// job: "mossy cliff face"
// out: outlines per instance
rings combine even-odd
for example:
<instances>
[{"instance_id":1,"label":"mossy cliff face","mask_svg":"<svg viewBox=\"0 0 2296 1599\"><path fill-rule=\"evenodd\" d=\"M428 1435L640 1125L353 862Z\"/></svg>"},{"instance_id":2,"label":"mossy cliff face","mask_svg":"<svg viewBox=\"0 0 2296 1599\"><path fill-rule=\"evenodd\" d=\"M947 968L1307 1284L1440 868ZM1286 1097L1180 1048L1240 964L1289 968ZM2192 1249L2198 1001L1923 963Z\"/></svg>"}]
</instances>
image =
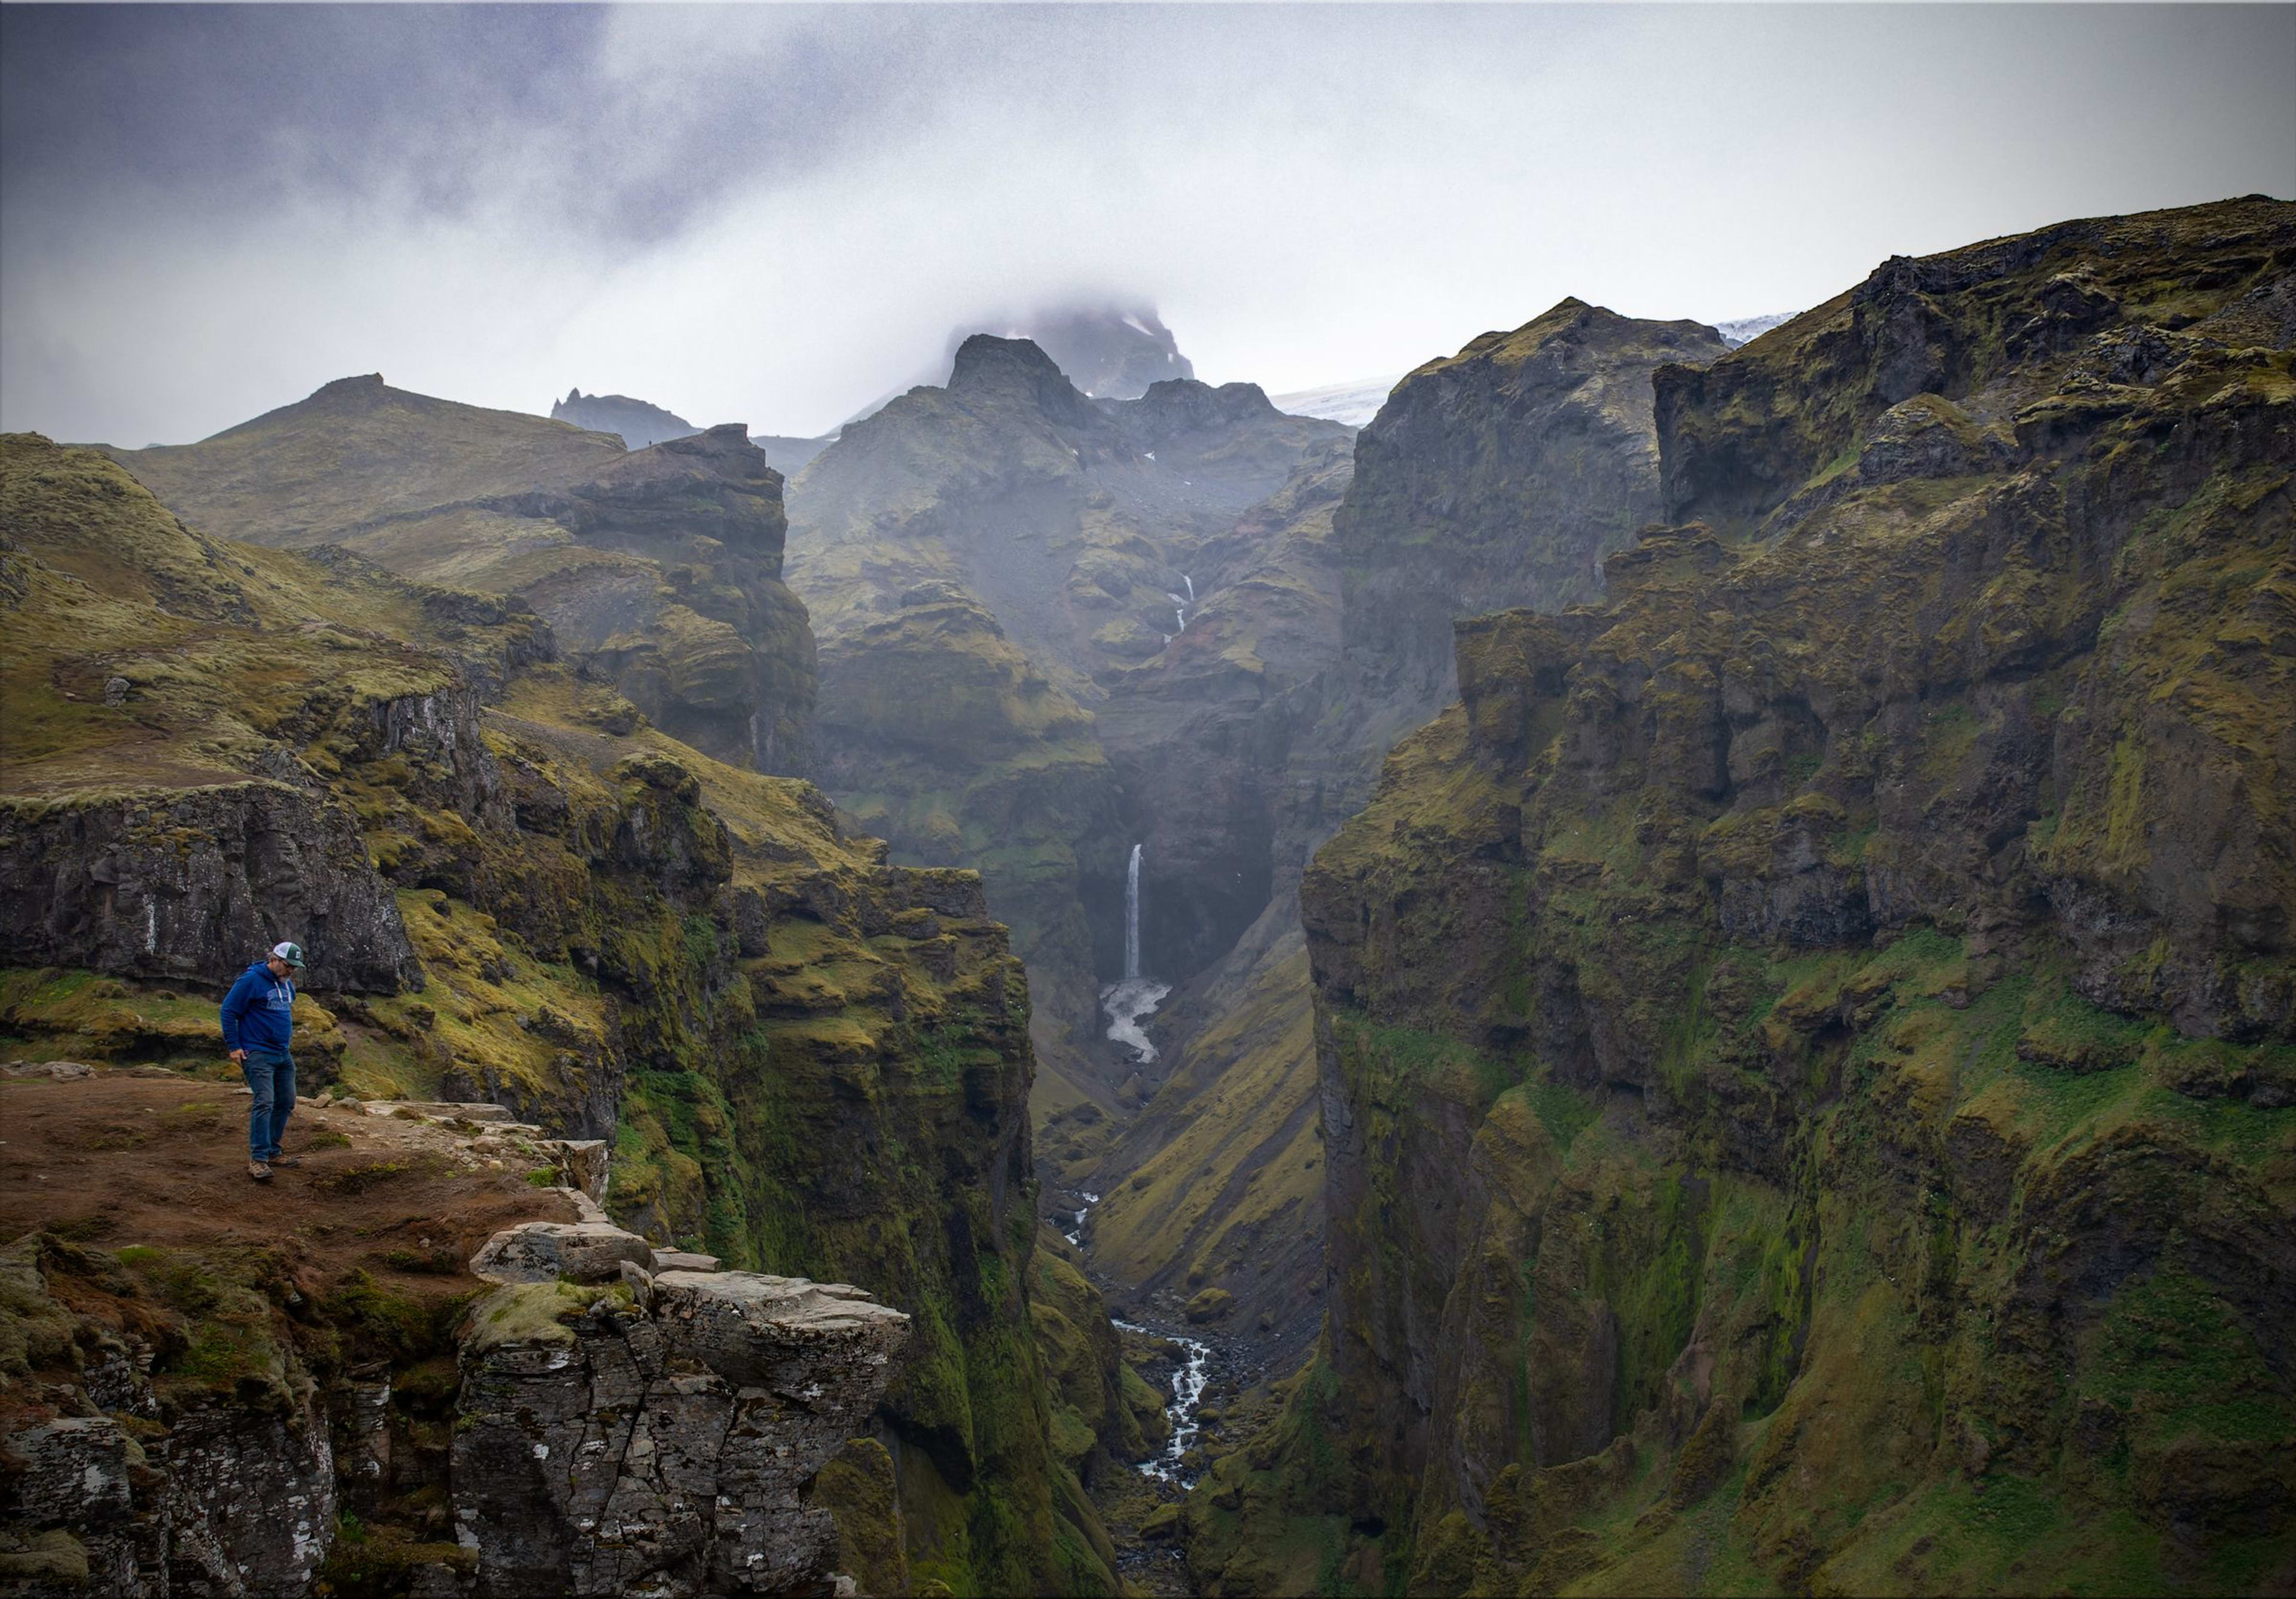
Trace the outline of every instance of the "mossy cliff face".
<instances>
[{"instance_id":1,"label":"mossy cliff face","mask_svg":"<svg viewBox=\"0 0 2296 1599\"><path fill-rule=\"evenodd\" d=\"M1324 709L1324 676L1340 656L1340 593L1331 522L1354 471L1348 441L1331 439L1309 451L1283 486L1199 551L1193 574L1201 603L1191 608L1189 626L1154 658L1113 677L1098 715L1102 742L1124 785L1127 807L1144 847L1143 941L1157 972L1188 977L1223 959L1272 902L1289 903L1300 866L1339 817L1323 816L1320 787L1294 781L1299 765L1323 758L1322 742L1307 736Z\"/></svg>"},{"instance_id":2,"label":"mossy cliff face","mask_svg":"<svg viewBox=\"0 0 2296 1599\"><path fill-rule=\"evenodd\" d=\"M1390 757L1374 802L1319 855L1302 890L1316 994L1332 1301L1324 1345L1281 1428L1219 1467L1191 1507L1198 1574L1219 1592L1303 1573L1337 1587L1474 1590L2269 1589L2290 1580L2296 1107L2289 935L2291 540L2296 416L2288 310L2296 208L2259 200L2085 225L1906 264L1705 370L1658 376L1666 478L1679 506L1718 520L1653 532L1609 561L1605 603L1550 618L1511 612L1457 629L1461 701ZM1915 283L1920 391L1866 386L1909 347L1853 361L1876 304Z\"/></svg>"},{"instance_id":3,"label":"mossy cliff face","mask_svg":"<svg viewBox=\"0 0 2296 1599\"><path fill-rule=\"evenodd\" d=\"M373 376L337 381L309 398L195 445L111 452L190 525L210 536L296 547L339 544L414 579L524 599L549 623L568 659L608 682L667 733L719 759L764 771L801 775L809 769L808 725L816 689L812 640L803 608L780 580L784 531L781 477L735 423L624 454L616 436L392 390Z\"/></svg>"},{"instance_id":4,"label":"mossy cliff face","mask_svg":"<svg viewBox=\"0 0 2296 1599\"><path fill-rule=\"evenodd\" d=\"M1171 1431L1162 1396L1125 1362L1118 1331L1108 1317L1103 1299L1086 1275L1079 1250L1048 1225L1040 1224L1036 1251L1031 1260L1030 1310L1052 1386L1054 1448L1062 1465L1081 1488L1092 1488L1106 1472L1122 1471L1161 1447Z\"/></svg>"},{"instance_id":5,"label":"mossy cliff face","mask_svg":"<svg viewBox=\"0 0 2296 1599\"><path fill-rule=\"evenodd\" d=\"M29 828L61 912L19 934L4 989L10 1050L209 1065L219 1053L211 1003L158 985L243 966L303 902L267 898L282 882L332 884L376 913L371 948L328 923L343 988L299 1020L308 1054L363 1097L494 1100L555 1131L612 1139L614 1214L660 1240L703 1247L734 1265L860 1284L914 1319L883 1409L918 1572L964 1591L1095 1591L1111 1586L1051 1451L1047 1387L1028 1309L1034 1223L1026 982L971 872L889 867L882 842L846 834L811 785L725 765L644 725L612 689L567 670L541 620L518 603L421 588L344 553L310 556L223 542L187 529L104 456L17 435L0 445L8 702L27 709L6 749L11 826ZM340 817L356 842L317 860L311 840L271 836L306 813ZM154 958L137 938L150 906L186 964ZM242 899L253 898L259 943L229 947ZM193 815L213 839L159 837L160 821ZM304 850L294 879L257 857ZM127 840L107 856L76 855L83 840Z\"/></svg>"},{"instance_id":6,"label":"mossy cliff face","mask_svg":"<svg viewBox=\"0 0 2296 1599\"><path fill-rule=\"evenodd\" d=\"M1455 619L1519 604L1547 611L1601 597L1603 562L1660 512L1650 374L1660 364L1710 361L1725 351L1718 334L1696 322L1642 322L1570 298L1512 333L1487 332L1450 357L1426 364L1402 381L1357 440L1356 477L1335 523L1345 577L1345 635L1351 690L1416 723L1455 695L1449 631Z\"/></svg>"},{"instance_id":7,"label":"mossy cliff face","mask_svg":"<svg viewBox=\"0 0 2296 1599\"><path fill-rule=\"evenodd\" d=\"M1076 1060L1074 1038L1096 1012L1090 934L1078 894L1079 853L1093 840L1103 851L1119 832L1114 778L1095 737L1092 718L1012 644L996 620L955 584L939 580L906 590L898 611L862 626L844 647L825 651L822 716L817 724L824 782L857 824L885 838L907 861L978 869L1030 969L1032 1000L1047 1056L1064 1064ZM1052 1093L1063 1103L1074 1099L1079 1071L1070 1064Z\"/></svg>"}]
</instances>

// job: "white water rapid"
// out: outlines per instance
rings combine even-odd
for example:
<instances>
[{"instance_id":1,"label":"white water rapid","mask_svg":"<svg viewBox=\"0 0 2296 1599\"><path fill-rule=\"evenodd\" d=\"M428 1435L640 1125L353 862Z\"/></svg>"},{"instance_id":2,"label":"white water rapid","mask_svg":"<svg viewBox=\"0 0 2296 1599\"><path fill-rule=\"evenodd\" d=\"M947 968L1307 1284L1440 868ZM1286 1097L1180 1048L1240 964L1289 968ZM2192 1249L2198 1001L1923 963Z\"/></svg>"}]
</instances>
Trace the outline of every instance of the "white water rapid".
<instances>
[{"instance_id":1,"label":"white water rapid","mask_svg":"<svg viewBox=\"0 0 2296 1599\"><path fill-rule=\"evenodd\" d=\"M1205 1343L1177 1334L1156 1334L1144 1326L1111 1317L1111 1324L1120 1329L1167 1338L1185 1349L1185 1358L1175 1371L1171 1382L1172 1400L1164 1407L1172 1423L1172 1435L1161 1456L1137 1464L1141 1474L1188 1488L1193 1480L1182 1475L1181 1463L1201 1432L1196 1412L1209 1379L1208 1363L1212 1349Z\"/></svg>"},{"instance_id":2,"label":"white water rapid","mask_svg":"<svg viewBox=\"0 0 2296 1599\"><path fill-rule=\"evenodd\" d=\"M1127 875L1125 964L1123 979L1102 992L1103 1009L1111 1023L1106 1037L1134 1050L1136 1064L1151 1064L1157 1059L1157 1052L1140 1024L1154 1013L1161 1000L1168 995L1170 987L1143 977L1140 937L1140 879L1144 847L1136 842L1130 852Z\"/></svg>"},{"instance_id":3,"label":"white water rapid","mask_svg":"<svg viewBox=\"0 0 2296 1599\"><path fill-rule=\"evenodd\" d=\"M1074 1213L1073 1229L1062 1234L1071 1246L1081 1248L1081 1238L1090 1210L1100 1201L1101 1195L1088 1191L1078 1191L1083 1202Z\"/></svg>"}]
</instances>

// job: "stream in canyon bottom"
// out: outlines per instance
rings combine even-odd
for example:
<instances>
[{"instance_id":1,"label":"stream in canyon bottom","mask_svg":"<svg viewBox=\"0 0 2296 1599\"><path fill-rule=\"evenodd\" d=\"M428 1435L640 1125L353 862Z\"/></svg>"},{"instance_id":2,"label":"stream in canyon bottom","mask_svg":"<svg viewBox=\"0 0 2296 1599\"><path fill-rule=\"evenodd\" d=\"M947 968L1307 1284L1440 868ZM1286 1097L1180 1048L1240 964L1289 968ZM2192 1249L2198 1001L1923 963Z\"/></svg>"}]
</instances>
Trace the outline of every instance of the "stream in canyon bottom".
<instances>
[{"instance_id":1,"label":"stream in canyon bottom","mask_svg":"<svg viewBox=\"0 0 2296 1599\"><path fill-rule=\"evenodd\" d=\"M1187 1336L1159 1331L1113 1316L1111 1324L1121 1330L1165 1339L1181 1347L1185 1357L1173 1374L1170 1386L1171 1398L1164 1409L1172 1424L1172 1434L1162 1454L1137 1464L1136 1469L1143 1474L1185 1488L1193 1487L1193 1478L1185 1473L1184 1461L1201 1432L1198 1408L1209 1380L1209 1365L1214 1352L1211 1345Z\"/></svg>"},{"instance_id":2,"label":"stream in canyon bottom","mask_svg":"<svg viewBox=\"0 0 2296 1599\"><path fill-rule=\"evenodd\" d=\"M1185 1459L1202 1432L1199 1412L1216 1353L1215 1345L1197 1338L1111 1316L1110 1324L1121 1331L1167 1341L1183 1352L1169 1378L1169 1398L1163 1409L1171 1424L1171 1435L1161 1453L1136 1464L1140 1473L1185 1490L1193 1486L1194 1478L1185 1466ZM1074 1190L1078 1202L1060 1231L1068 1242L1083 1251L1087 1216L1103 1196L1092 1191Z\"/></svg>"}]
</instances>

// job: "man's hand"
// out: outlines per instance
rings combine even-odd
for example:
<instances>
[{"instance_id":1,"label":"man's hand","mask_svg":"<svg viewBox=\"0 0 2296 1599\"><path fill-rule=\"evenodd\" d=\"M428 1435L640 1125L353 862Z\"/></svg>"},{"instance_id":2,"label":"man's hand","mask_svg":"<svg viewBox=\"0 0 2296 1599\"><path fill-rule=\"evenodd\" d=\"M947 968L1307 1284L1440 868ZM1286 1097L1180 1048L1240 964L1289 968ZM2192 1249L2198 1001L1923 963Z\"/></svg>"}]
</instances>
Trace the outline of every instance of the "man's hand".
<instances>
[{"instance_id":1,"label":"man's hand","mask_svg":"<svg viewBox=\"0 0 2296 1599\"><path fill-rule=\"evenodd\" d=\"M248 1051L242 1048L229 1052L229 1059L235 1063L243 1065L248 1056Z\"/></svg>"}]
</instances>

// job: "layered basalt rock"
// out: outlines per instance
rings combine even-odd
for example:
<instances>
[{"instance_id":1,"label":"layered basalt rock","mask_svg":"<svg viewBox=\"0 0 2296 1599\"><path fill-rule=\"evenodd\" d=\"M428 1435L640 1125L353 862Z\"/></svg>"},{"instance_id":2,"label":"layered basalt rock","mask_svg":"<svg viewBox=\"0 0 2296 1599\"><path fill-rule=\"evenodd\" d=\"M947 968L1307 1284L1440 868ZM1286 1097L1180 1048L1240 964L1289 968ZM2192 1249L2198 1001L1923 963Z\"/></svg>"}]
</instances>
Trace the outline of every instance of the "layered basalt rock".
<instances>
[{"instance_id":1,"label":"layered basalt rock","mask_svg":"<svg viewBox=\"0 0 2296 1599\"><path fill-rule=\"evenodd\" d=\"M828 1592L838 1536L831 1517L800 1496L823 1464L866 1426L906 1337L908 1319L849 1287L750 1274L674 1271L644 1283L635 1297L570 1292L554 1281L500 1289L474 1306L461 1355L464 1373L452 1456L455 1523L460 1540L476 1552L476 1591L482 1595L620 1595L646 1585L710 1594Z\"/></svg>"},{"instance_id":2,"label":"layered basalt rock","mask_svg":"<svg viewBox=\"0 0 2296 1599\"><path fill-rule=\"evenodd\" d=\"M0 1254L0 1386L11 1403L0 1454L11 1474L0 1555L12 1593L275 1595L363 1587L485 1595L630 1593L828 1594L838 1589L839 1525L806 1498L821 1467L868 1427L906 1338L908 1319L849 1286L742 1273L637 1270L627 1284L589 1288L556 1279L497 1289L477 1300L449 1340L462 1373L438 1439L409 1416L376 1366L342 1365L333 1341L372 1340L376 1290L364 1276L312 1306L295 1298L291 1280L240 1282L245 1264L143 1248L142 1274L109 1255L32 1234ZM418 1482L454 1536L423 1542L391 1527L402 1494ZM416 1307L385 1303L404 1341L421 1317Z\"/></svg>"},{"instance_id":3,"label":"layered basalt rock","mask_svg":"<svg viewBox=\"0 0 2296 1599\"><path fill-rule=\"evenodd\" d=\"M1157 1287L1211 1283L1234 1292L1288 1350L1312 1337L1317 1226L1303 1218L1323 1178L1314 1140L1307 996L1294 905L1307 857L1366 800L1386 750L1450 694L1453 619L1501 602L1553 611L1600 594L1602 560L1660 511L1660 484L1649 373L1662 362L1709 359L1724 347L1699 324L1640 322L1570 299L1510 334L1491 333L1404 378L1349 451L1312 453L1291 482L1204 550L1208 597L1185 636L1119 682L1100 713L1103 739L1147 838L1153 942L1198 975L1169 1001L1159 1022L1184 1065L1124 1136L1090 1185L1112 1191L1098 1221L1108 1259ZM1209 1183L1223 1198L1205 1208L1178 1196Z\"/></svg>"},{"instance_id":4,"label":"layered basalt rock","mask_svg":"<svg viewBox=\"0 0 2296 1599\"><path fill-rule=\"evenodd\" d=\"M1660 369L1657 411L1669 506L1708 520L1652 531L1609 560L1603 604L1553 617L1509 612L1458 627L1460 702L1395 750L1371 807L1320 853L1302 890L1317 997L1332 1304L1324 1351L1279 1429L1225 1464L1191 1510L1198 1575L1217 1592L1284 1582L1279 1529L1316 1513L1407 1530L1340 1554L1365 1587L1694 1589L1716 1578L1824 1588L2270 1586L2285 1565L2292 1221L2276 1162L2291 1110L2290 947L2277 928L2296 891L2267 839L2287 835L2289 516L2291 339L2275 316L2296 262L2296 207L2259 200L2067 226L1880 271L1869 283L1700 371Z\"/></svg>"},{"instance_id":5,"label":"layered basalt rock","mask_svg":"<svg viewBox=\"0 0 2296 1599\"><path fill-rule=\"evenodd\" d=\"M1308 852L1345 813L1324 814L1325 791L1307 770L1332 754L1319 728L1340 648L1340 580L1331 523L1354 472L1346 439L1318 442L1281 488L1203 548L1190 626L1154 659L1115 679L1099 714L1100 734L1144 845L1143 945L1159 954L1160 972L1189 977L1222 960L1271 904L1287 904Z\"/></svg>"},{"instance_id":6,"label":"layered basalt rock","mask_svg":"<svg viewBox=\"0 0 2296 1599\"><path fill-rule=\"evenodd\" d=\"M771 773L806 774L811 767L810 722L816 686L813 639L804 607L780 580L784 532L781 478L739 424L725 424L629 455L586 481L478 505L481 512L512 511L569 531L582 554L547 575L522 574L514 589L550 622L562 649L609 679L667 734L716 757ZM353 538L353 545L397 544L421 537L420 528Z\"/></svg>"},{"instance_id":7,"label":"layered basalt rock","mask_svg":"<svg viewBox=\"0 0 2296 1599\"><path fill-rule=\"evenodd\" d=\"M37 1239L22 1239L0 1255L0 1318L30 1335L0 1355L0 1381L14 1388L59 1341L85 1341L93 1357L62 1414L11 1417L0 1450L11 1480L0 1567L13 1592L39 1595L95 1592L137 1599L193 1590L234 1596L308 1592L335 1532L337 1489L325 1418L307 1371L291 1361L255 1394L174 1395L164 1404L117 1332L83 1322L46 1293Z\"/></svg>"},{"instance_id":8,"label":"layered basalt rock","mask_svg":"<svg viewBox=\"0 0 2296 1599\"><path fill-rule=\"evenodd\" d=\"M1345 578L1344 632L1351 689L1416 724L1455 694L1449 632L1456 619L1518 605L1552 611L1601 597L1603 561L1660 515L1661 502L1651 374L1662 365L1710 361L1726 348L1712 329L1693 322L1643 322L1568 298L1537 319L1508 333L1491 332L1406 376L1357 440L1356 474L1334 524Z\"/></svg>"},{"instance_id":9,"label":"layered basalt rock","mask_svg":"<svg viewBox=\"0 0 2296 1599\"><path fill-rule=\"evenodd\" d=\"M932 581L904 592L898 610L862 626L845 646L826 652L820 718L821 778L857 822L885 838L905 860L934 865L979 868L1032 972L1031 1005L1055 1059L1070 1059L1069 1040L1096 1015L1090 931L1079 899L1080 841L1114 838L1119 831L1115 779L1095 738L1093 718L1013 645L998 622L955 584Z\"/></svg>"},{"instance_id":10,"label":"layered basalt rock","mask_svg":"<svg viewBox=\"0 0 2296 1599\"><path fill-rule=\"evenodd\" d=\"M258 782L139 798L0 801L0 961L12 965L80 967L110 974L225 984L283 937L304 944L312 984L331 990L390 994L420 983L419 967L390 887L373 868L350 815L285 784Z\"/></svg>"}]
</instances>

